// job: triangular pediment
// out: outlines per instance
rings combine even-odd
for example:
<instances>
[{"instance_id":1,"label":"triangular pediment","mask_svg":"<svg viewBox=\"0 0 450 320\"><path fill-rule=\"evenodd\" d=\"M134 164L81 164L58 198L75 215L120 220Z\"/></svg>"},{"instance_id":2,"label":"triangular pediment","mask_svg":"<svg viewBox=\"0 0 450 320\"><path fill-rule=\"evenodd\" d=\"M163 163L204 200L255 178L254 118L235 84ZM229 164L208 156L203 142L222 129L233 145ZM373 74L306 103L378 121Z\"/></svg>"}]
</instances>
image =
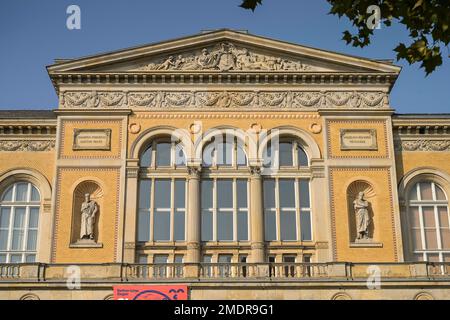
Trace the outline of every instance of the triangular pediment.
<instances>
[{"instance_id":1,"label":"triangular pediment","mask_svg":"<svg viewBox=\"0 0 450 320\"><path fill-rule=\"evenodd\" d=\"M378 61L341 54L265 38L231 30L219 30L206 33L159 43L71 60L60 60L55 64L48 67L49 73L96 72L107 73L111 72L132 73L147 72L151 73L170 72L190 73L207 72L278 72L282 73L297 72L376 73L398 73L400 68L385 61Z\"/></svg>"}]
</instances>

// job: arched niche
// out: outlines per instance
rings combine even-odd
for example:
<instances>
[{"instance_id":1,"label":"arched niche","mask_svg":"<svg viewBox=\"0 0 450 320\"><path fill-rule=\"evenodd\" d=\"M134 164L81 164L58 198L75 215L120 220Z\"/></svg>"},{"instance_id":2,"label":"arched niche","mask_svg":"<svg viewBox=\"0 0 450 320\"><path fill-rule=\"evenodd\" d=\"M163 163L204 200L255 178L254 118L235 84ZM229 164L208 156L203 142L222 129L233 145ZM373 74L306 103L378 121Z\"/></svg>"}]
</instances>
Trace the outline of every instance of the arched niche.
<instances>
[{"instance_id":1,"label":"arched niche","mask_svg":"<svg viewBox=\"0 0 450 320\"><path fill-rule=\"evenodd\" d=\"M82 205L85 200L85 195L89 194L91 201L96 201L98 210L95 215L94 232L94 236L93 243L101 244L101 221L103 205L103 191L101 186L95 181L90 180L88 181L84 181L78 184L74 190L73 195L72 217L71 240L71 244L80 244L81 220L81 211Z\"/></svg>"},{"instance_id":2,"label":"arched niche","mask_svg":"<svg viewBox=\"0 0 450 320\"><path fill-rule=\"evenodd\" d=\"M371 242L374 238L376 225L375 224L374 213L373 206L376 195L373 186L369 182L362 180L356 180L349 184L347 188L348 222L349 220L349 237L350 243L355 243L359 241L366 242ZM367 208L369 217L368 234L368 239L357 240L358 233L357 232L357 221L356 214L354 206L354 202L359 196L361 191L364 195L364 199L369 203Z\"/></svg>"}]
</instances>

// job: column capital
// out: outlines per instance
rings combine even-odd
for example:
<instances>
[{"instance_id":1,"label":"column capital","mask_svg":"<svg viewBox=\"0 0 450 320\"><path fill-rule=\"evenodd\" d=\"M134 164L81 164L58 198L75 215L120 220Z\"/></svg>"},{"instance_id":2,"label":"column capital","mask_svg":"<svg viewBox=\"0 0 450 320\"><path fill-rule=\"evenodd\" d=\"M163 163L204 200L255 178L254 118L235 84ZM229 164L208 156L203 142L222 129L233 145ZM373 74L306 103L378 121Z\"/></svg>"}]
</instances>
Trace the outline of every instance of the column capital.
<instances>
[{"instance_id":1,"label":"column capital","mask_svg":"<svg viewBox=\"0 0 450 320\"><path fill-rule=\"evenodd\" d=\"M189 178L194 178L198 179L200 178L201 170L201 166L187 166L187 170L188 172Z\"/></svg>"},{"instance_id":2,"label":"column capital","mask_svg":"<svg viewBox=\"0 0 450 320\"><path fill-rule=\"evenodd\" d=\"M248 166L251 175L253 176L260 177L262 172L262 170L261 166L250 165L249 168Z\"/></svg>"}]
</instances>

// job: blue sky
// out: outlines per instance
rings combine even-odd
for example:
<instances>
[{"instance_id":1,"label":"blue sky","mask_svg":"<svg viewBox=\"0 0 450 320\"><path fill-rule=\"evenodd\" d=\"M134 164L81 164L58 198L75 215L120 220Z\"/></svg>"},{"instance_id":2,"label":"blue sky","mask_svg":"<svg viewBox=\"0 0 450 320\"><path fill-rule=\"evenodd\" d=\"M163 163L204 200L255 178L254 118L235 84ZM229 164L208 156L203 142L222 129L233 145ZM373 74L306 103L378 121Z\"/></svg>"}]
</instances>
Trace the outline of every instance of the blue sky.
<instances>
[{"instance_id":1,"label":"blue sky","mask_svg":"<svg viewBox=\"0 0 450 320\"><path fill-rule=\"evenodd\" d=\"M54 109L57 105L57 98L45 69L56 58L74 58L194 34L204 29L230 28L247 30L253 34L344 53L372 58L395 59L395 53L391 50L400 42L410 42L405 29L402 25L376 30L372 45L364 49L349 47L341 39L343 31L351 25L345 20L328 14L330 6L325 0L263 0L264 5L253 13L238 7L240 0L83 0L38 0L2 0L0 6L0 109ZM404 68L391 94L391 105L400 113L450 113L450 58L445 58L444 66L427 78L417 65L410 66L404 62L397 62ZM66 28L66 9L71 3L81 7L82 29L70 31ZM445 49L444 55L448 56L449 50Z\"/></svg>"}]
</instances>

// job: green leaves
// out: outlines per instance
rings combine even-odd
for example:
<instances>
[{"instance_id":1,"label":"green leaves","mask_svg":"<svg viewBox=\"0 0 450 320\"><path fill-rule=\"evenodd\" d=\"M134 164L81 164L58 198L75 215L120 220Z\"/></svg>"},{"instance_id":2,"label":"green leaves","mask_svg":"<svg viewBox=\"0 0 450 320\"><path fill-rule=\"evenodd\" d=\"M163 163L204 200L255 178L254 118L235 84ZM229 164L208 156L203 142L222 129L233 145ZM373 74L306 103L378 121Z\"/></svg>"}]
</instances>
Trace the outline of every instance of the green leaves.
<instances>
[{"instance_id":1,"label":"green leaves","mask_svg":"<svg viewBox=\"0 0 450 320\"><path fill-rule=\"evenodd\" d=\"M251 9L253 12L255 9L258 5L262 5L262 0L243 0L242 4L239 6L245 9Z\"/></svg>"},{"instance_id":2,"label":"green leaves","mask_svg":"<svg viewBox=\"0 0 450 320\"><path fill-rule=\"evenodd\" d=\"M408 46L401 42L394 50L397 54L397 60L407 60L410 64L421 63L420 67L424 69L427 75L443 63L441 50L450 43L450 0L444 0L331 0L327 0L331 5L329 14L348 18L356 29L355 33L345 30L342 38L347 44L362 48L370 44L374 30L368 27L367 22L372 13L367 13L367 8L372 5L380 6L381 20L383 27L390 27L393 21L404 25L407 29L412 43ZM254 11L257 6L262 4L262 0L242 0L240 7Z\"/></svg>"},{"instance_id":3,"label":"green leaves","mask_svg":"<svg viewBox=\"0 0 450 320\"><path fill-rule=\"evenodd\" d=\"M365 10L371 5L378 5L381 10L381 21L384 27L390 27L393 21L404 25L408 29L411 42L410 46L400 43L394 50L397 54L397 60L406 60L409 64L420 63L427 76L443 63L441 50L449 44L450 38L450 1L444 0L359 0L352 1L344 0L327 0L331 5L330 14L347 17L353 24L356 28L356 32L352 33L348 30L343 33L343 39L348 44L358 47L364 47L370 44L370 38L373 34L373 30L369 29L366 22L369 17Z\"/></svg>"}]
</instances>

